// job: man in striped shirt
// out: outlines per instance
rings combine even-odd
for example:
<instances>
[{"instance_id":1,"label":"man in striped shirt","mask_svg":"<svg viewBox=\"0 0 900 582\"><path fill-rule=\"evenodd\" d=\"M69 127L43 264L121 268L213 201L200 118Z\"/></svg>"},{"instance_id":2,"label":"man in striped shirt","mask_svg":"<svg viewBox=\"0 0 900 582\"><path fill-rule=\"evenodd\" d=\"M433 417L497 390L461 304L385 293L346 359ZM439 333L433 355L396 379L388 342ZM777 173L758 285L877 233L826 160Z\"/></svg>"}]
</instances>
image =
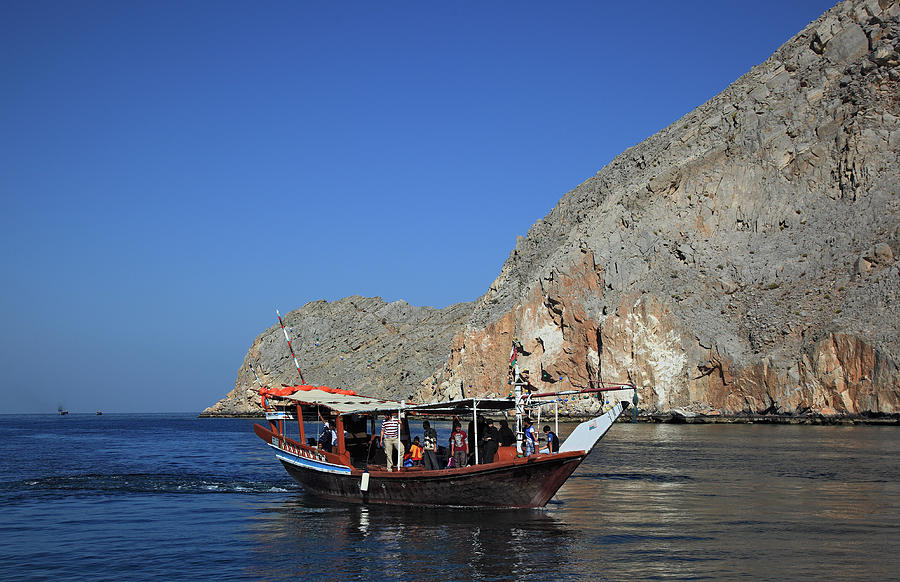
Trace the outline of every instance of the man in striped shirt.
<instances>
[{"instance_id":1,"label":"man in striped shirt","mask_svg":"<svg viewBox=\"0 0 900 582\"><path fill-rule=\"evenodd\" d=\"M394 450L397 450L398 460L398 470L402 463L403 456L405 451L403 444L400 440L400 425L396 413L386 417L382 423L381 437L387 459L387 471L393 471L393 456Z\"/></svg>"}]
</instances>

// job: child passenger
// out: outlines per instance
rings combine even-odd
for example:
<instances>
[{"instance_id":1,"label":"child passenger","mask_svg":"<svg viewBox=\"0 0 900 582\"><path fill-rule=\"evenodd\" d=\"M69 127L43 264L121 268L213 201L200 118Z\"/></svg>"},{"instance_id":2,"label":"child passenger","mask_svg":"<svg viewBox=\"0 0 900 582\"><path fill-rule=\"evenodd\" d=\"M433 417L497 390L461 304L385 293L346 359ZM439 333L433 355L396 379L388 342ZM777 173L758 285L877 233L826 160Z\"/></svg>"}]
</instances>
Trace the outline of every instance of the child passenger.
<instances>
[{"instance_id":1,"label":"child passenger","mask_svg":"<svg viewBox=\"0 0 900 582\"><path fill-rule=\"evenodd\" d=\"M413 441L410 451L412 463L413 466L422 466L423 450L420 444L420 440L418 436L416 436Z\"/></svg>"}]
</instances>

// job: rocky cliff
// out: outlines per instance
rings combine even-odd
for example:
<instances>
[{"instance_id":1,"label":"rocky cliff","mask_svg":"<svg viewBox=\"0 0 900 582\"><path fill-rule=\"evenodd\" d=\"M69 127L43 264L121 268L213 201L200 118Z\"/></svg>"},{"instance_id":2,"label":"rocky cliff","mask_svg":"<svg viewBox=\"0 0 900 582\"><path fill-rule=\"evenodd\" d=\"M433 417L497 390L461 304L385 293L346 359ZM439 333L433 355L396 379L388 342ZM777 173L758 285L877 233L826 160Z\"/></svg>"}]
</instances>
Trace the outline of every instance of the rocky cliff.
<instances>
[{"instance_id":1,"label":"rocky cliff","mask_svg":"<svg viewBox=\"0 0 900 582\"><path fill-rule=\"evenodd\" d=\"M427 307L415 307L401 301L387 303L381 299L353 296L334 302L318 301L286 314L284 320L300 363L304 381L309 384L354 389L366 395L401 399L407 398L417 390L422 380L444 363L454 333L463 326L473 307L472 303L459 304L440 310ZM217 403L205 410L204 415L241 415L261 412L258 385L249 365L253 366L265 386L274 387L299 384L300 380L279 325L275 323L255 339L237 372L236 387Z\"/></svg>"},{"instance_id":2,"label":"rocky cliff","mask_svg":"<svg viewBox=\"0 0 900 582\"><path fill-rule=\"evenodd\" d=\"M595 176L565 195L551 212L521 237L487 293L476 302L429 313L433 336L400 340L369 324L362 326L401 371L361 372L341 374L339 360L323 358L309 380L370 387L385 395L426 400L458 394L506 394L507 358L513 337L520 339L527 354L518 360L540 389L566 389L603 381L630 381L638 386L643 411L728 415L750 413L900 413L900 316L895 306L900 280L900 196L900 8L896 1L858 0L839 4L718 95L683 118L617 157ZM601 405L595 398L568 402L570 413L591 412ZM239 402L251 385L242 370L233 393L222 402ZM270 328L254 344L247 358L259 357L277 330ZM346 340L339 332L332 341L333 351ZM285 362L272 362L272 370L283 370ZM349 313L350 336L358 329Z\"/></svg>"}]
</instances>

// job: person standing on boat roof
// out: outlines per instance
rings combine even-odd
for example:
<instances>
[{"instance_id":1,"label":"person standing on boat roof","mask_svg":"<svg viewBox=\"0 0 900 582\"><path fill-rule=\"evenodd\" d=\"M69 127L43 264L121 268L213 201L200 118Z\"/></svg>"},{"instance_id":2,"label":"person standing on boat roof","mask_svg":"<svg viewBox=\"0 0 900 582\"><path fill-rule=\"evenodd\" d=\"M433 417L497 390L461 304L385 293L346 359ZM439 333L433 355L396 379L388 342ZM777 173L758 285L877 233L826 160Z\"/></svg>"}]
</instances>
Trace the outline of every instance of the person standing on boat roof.
<instances>
[{"instance_id":1,"label":"person standing on boat roof","mask_svg":"<svg viewBox=\"0 0 900 582\"><path fill-rule=\"evenodd\" d=\"M467 466L469 448L468 443L468 438L466 432L461 429L461 425L459 421L454 421L453 426L453 431L450 436L450 445L453 463L454 467L458 468Z\"/></svg>"},{"instance_id":2,"label":"person standing on boat roof","mask_svg":"<svg viewBox=\"0 0 900 582\"><path fill-rule=\"evenodd\" d=\"M398 467L398 471L403 461L404 447L399 437L400 429L399 421L395 412L394 414L388 415L382 423L381 438L387 459L386 464L388 472L393 471L393 459L394 451L397 450Z\"/></svg>"},{"instance_id":3,"label":"person standing on boat roof","mask_svg":"<svg viewBox=\"0 0 900 582\"><path fill-rule=\"evenodd\" d=\"M423 436L423 459L426 470L436 470L440 468L436 453L437 449L437 434L435 429L431 428L429 420L424 420L422 424L424 433Z\"/></svg>"},{"instance_id":4,"label":"person standing on boat roof","mask_svg":"<svg viewBox=\"0 0 900 582\"><path fill-rule=\"evenodd\" d=\"M524 420L525 430L525 455L528 456L535 454L536 436L536 432L529 418Z\"/></svg>"}]
</instances>

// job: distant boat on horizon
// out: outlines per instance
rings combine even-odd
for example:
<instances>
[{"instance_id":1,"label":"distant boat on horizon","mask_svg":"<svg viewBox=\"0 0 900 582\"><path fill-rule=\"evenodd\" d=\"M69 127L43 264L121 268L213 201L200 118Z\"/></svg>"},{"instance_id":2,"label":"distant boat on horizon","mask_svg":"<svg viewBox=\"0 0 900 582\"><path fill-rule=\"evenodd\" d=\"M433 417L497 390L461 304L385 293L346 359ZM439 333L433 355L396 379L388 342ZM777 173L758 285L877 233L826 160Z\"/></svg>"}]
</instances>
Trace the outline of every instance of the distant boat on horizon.
<instances>
[{"instance_id":1,"label":"distant boat on horizon","mask_svg":"<svg viewBox=\"0 0 900 582\"><path fill-rule=\"evenodd\" d=\"M96 415L101 415L103 414L102 411L98 410L96 413Z\"/></svg>"}]
</instances>

